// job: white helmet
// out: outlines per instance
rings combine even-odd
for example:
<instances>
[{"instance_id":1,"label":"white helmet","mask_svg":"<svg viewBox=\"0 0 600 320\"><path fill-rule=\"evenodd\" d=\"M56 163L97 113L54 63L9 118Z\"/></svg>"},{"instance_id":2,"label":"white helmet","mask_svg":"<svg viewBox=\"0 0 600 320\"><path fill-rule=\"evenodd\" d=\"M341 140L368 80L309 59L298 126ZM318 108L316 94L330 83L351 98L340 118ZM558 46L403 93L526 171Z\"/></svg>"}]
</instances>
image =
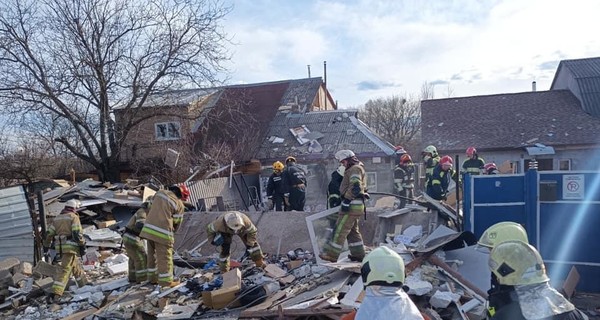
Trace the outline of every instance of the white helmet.
<instances>
[{"instance_id":1,"label":"white helmet","mask_svg":"<svg viewBox=\"0 0 600 320\"><path fill-rule=\"evenodd\" d=\"M75 199L70 199L65 203L65 207L70 207L74 209L76 209L80 208L81 204L81 202L79 200Z\"/></svg>"},{"instance_id":2,"label":"white helmet","mask_svg":"<svg viewBox=\"0 0 600 320\"><path fill-rule=\"evenodd\" d=\"M516 240L511 240L496 245L491 251L488 263L490 270L497 276L499 284L506 285L526 285L542 283L549 281L542 258L538 251L532 246L524 242Z\"/></svg>"},{"instance_id":3,"label":"white helmet","mask_svg":"<svg viewBox=\"0 0 600 320\"><path fill-rule=\"evenodd\" d=\"M242 218L241 213L240 213L236 211L232 211L227 213L226 213L224 217L225 222L228 227L236 232L240 230L244 225L243 219Z\"/></svg>"},{"instance_id":4,"label":"white helmet","mask_svg":"<svg viewBox=\"0 0 600 320\"><path fill-rule=\"evenodd\" d=\"M335 154L335 158L339 161L341 161L355 156L355 154L353 151L349 150L340 150Z\"/></svg>"},{"instance_id":5,"label":"white helmet","mask_svg":"<svg viewBox=\"0 0 600 320\"><path fill-rule=\"evenodd\" d=\"M405 280L405 267L403 259L399 254L387 247L380 246L369 253L362 261L361 274L363 282L365 286L372 285L377 285L401 287Z\"/></svg>"}]
</instances>

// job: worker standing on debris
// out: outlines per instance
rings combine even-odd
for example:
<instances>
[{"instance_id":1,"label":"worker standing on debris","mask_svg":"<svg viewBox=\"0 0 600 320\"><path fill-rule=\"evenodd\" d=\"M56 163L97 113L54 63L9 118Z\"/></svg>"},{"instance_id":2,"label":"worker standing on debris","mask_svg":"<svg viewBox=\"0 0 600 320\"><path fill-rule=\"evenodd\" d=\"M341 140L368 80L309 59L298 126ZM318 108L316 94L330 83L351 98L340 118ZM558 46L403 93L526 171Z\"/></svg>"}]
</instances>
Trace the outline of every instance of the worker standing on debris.
<instances>
[{"instance_id":1,"label":"worker standing on debris","mask_svg":"<svg viewBox=\"0 0 600 320\"><path fill-rule=\"evenodd\" d=\"M500 174L495 163L491 162L493 163L488 163L484 165L484 170L483 174L492 175Z\"/></svg>"},{"instance_id":2,"label":"worker standing on debris","mask_svg":"<svg viewBox=\"0 0 600 320\"><path fill-rule=\"evenodd\" d=\"M412 159L408 153L403 153L400 157L398 165L394 169L394 186L396 194L397 194L406 198L414 198L414 182L413 175L415 170L414 165ZM399 208L404 208L408 199L400 199L400 204Z\"/></svg>"},{"instance_id":3,"label":"worker standing on debris","mask_svg":"<svg viewBox=\"0 0 600 320\"><path fill-rule=\"evenodd\" d=\"M230 267L230 249L233 238L233 235L238 235L246 247L246 252L254 262L257 267L263 268L267 266L263 260L263 254L257 239L257 229L247 215L237 211L232 211L221 215L214 221L207 225L207 231L208 241L212 244L221 248L219 259L219 266L222 273L229 271Z\"/></svg>"},{"instance_id":4,"label":"worker standing on debris","mask_svg":"<svg viewBox=\"0 0 600 320\"><path fill-rule=\"evenodd\" d=\"M368 254L362 263L361 272L362 281L365 287L365 294L355 318L357 320L385 320L389 319L420 320L424 319L416 306L402 288L405 280L405 266L402 257L397 253L387 247L380 246Z\"/></svg>"},{"instance_id":5,"label":"worker standing on debris","mask_svg":"<svg viewBox=\"0 0 600 320\"><path fill-rule=\"evenodd\" d=\"M88 283L88 281L78 256L85 256L85 242L79 217L76 210L81 206L79 200L71 199L66 202L65 207L57 217L55 217L48 229L46 235L44 242L44 251L47 252L53 241L56 251L61 255L61 266L58 272L55 276L52 288L52 292L48 297L48 303L54 303L61 297L72 273L78 286L82 287Z\"/></svg>"},{"instance_id":6,"label":"worker standing on debris","mask_svg":"<svg viewBox=\"0 0 600 320\"><path fill-rule=\"evenodd\" d=\"M342 199L341 201L340 189L341 183L343 179L345 168L342 164L337 169L333 171L331 175L331 179L328 185L327 198L328 203L327 204L327 208L333 208L341 205Z\"/></svg>"},{"instance_id":7,"label":"worker standing on debris","mask_svg":"<svg viewBox=\"0 0 600 320\"><path fill-rule=\"evenodd\" d=\"M154 284L158 284L164 287L173 287L179 283L173 279L173 268L174 270L173 257L174 233L178 225L181 223L185 206L183 202L188 200L190 193L188 189L184 184L170 186L167 190L160 190L155 194L145 223L140 233L140 237L146 239L148 248L147 255L147 272L149 281Z\"/></svg>"},{"instance_id":8,"label":"worker standing on debris","mask_svg":"<svg viewBox=\"0 0 600 320\"><path fill-rule=\"evenodd\" d=\"M427 195L436 200L446 200L448 193L448 189L450 182L451 178L455 176L455 172L452 168L453 164L452 158L446 155L440 159L439 163L433 171L432 175L427 183L427 187L426 191Z\"/></svg>"},{"instance_id":9,"label":"worker standing on debris","mask_svg":"<svg viewBox=\"0 0 600 320\"><path fill-rule=\"evenodd\" d=\"M440 160L439 155L435 146L429 145L421 152L423 162L425 166L425 181L424 185L427 186L432 175L434 170L438 164Z\"/></svg>"},{"instance_id":10,"label":"worker standing on debris","mask_svg":"<svg viewBox=\"0 0 600 320\"><path fill-rule=\"evenodd\" d=\"M367 191L367 178L363 163L358 160L353 151L349 150L340 150L335 154L335 158L345 167L344 177L341 183L340 190L342 201L333 234L330 240L326 242L320 258L327 261L336 262L347 239L350 252L349 259L353 261L362 261L365 255L365 251L362 236L359 230L358 222L361 216L366 213L365 201L369 198Z\"/></svg>"},{"instance_id":11,"label":"worker standing on debris","mask_svg":"<svg viewBox=\"0 0 600 320\"><path fill-rule=\"evenodd\" d=\"M147 214L150 209L153 197L154 196L150 196L129 220L125 228L122 239L128 258L128 279L130 283L140 283L147 280L147 255L143 240L139 236L146 220Z\"/></svg>"},{"instance_id":12,"label":"worker standing on debris","mask_svg":"<svg viewBox=\"0 0 600 320\"><path fill-rule=\"evenodd\" d=\"M463 172L468 174L477 175L481 174L485 164L484 160L479 156L475 147L469 147L466 151L467 159L463 162L462 166Z\"/></svg>"},{"instance_id":13,"label":"worker standing on debris","mask_svg":"<svg viewBox=\"0 0 600 320\"><path fill-rule=\"evenodd\" d=\"M589 318L579 310L575 306L549 285L549 280L542 258L539 253L533 246L521 241L506 241L495 246L490 253L489 262L489 268L496 276L500 284L512 287L513 291L510 295L510 302L498 309L490 319L501 320L559 319L564 320L585 320Z\"/></svg>"},{"instance_id":14,"label":"worker standing on debris","mask_svg":"<svg viewBox=\"0 0 600 320\"><path fill-rule=\"evenodd\" d=\"M306 189L307 183L305 173L296 163L296 159L292 156L287 156L285 163L286 168L283 173L283 177L285 192L284 200L289 210L304 211Z\"/></svg>"},{"instance_id":15,"label":"worker standing on debris","mask_svg":"<svg viewBox=\"0 0 600 320\"><path fill-rule=\"evenodd\" d=\"M517 223L509 221L505 221L494 224L485 230L477 243L478 247L482 248L489 254L494 247L506 241L519 241L529 243L527 233L524 227ZM495 311L512 302L510 296L515 287L502 285L499 283L496 276L492 271L491 276L491 285L488 291L488 312L490 316L494 315Z\"/></svg>"},{"instance_id":16,"label":"worker standing on debris","mask_svg":"<svg viewBox=\"0 0 600 320\"><path fill-rule=\"evenodd\" d=\"M267 186L268 208L269 210L273 210L274 207L276 211L288 211L285 205L284 196L285 191L282 179L282 173L284 169L283 162L277 161L272 164L273 172L268 180Z\"/></svg>"}]
</instances>

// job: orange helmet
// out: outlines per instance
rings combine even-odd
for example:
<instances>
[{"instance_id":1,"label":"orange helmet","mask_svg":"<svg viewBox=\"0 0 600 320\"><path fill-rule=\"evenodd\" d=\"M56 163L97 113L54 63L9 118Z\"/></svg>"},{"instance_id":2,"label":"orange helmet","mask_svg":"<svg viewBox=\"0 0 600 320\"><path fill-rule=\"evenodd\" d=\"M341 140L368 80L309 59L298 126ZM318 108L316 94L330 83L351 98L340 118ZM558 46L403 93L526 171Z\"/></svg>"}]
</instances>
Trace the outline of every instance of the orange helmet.
<instances>
[{"instance_id":1,"label":"orange helmet","mask_svg":"<svg viewBox=\"0 0 600 320\"><path fill-rule=\"evenodd\" d=\"M453 161L451 157L447 155L441 158L439 163L443 166L444 165L448 165L452 166L453 165Z\"/></svg>"},{"instance_id":2,"label":"orange helmet","mask_svg":"<svg viewBox=\"0 0 600 320\"><path fill-rule=\"evenodd\" d=\"M476 155L477 151L475 147L468 147L466 151L466 154L470 157L472 157L475 153Z\"/></svg>"},{"instance_id":3,"label":"orange helmet","mask_svg":"<svg viewBox=\"0 0 600 320\"><path fill-rule=\"evenodd\" d=\"M190 192L187 186L184 183L178 184L181 191L181 198L184 202L185 201L189 200L190 194Z\"/></svg>"},{"instance_id":4,"label":"orange helmet","mask_svg":"<svg viewBox=\"0 0 600 320\"><path fill-rule=\"evenodd\" d=\"M405 153L406 154L403 154L400 158L400 163L405 163L412 162L412 159L410 155Z\"/></svg>"}]
</instances>

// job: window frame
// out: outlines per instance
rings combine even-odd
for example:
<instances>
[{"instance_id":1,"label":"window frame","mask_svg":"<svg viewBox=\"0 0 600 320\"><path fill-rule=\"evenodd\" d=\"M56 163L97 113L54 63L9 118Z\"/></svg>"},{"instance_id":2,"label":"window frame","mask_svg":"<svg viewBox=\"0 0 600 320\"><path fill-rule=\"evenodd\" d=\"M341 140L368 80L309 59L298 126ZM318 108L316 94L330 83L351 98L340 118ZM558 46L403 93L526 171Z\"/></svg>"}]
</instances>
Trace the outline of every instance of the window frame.
<instances>
[{"instance_id":1,"label":"window frame","mask_svg":"<svg viewBox=\"0 0 600 320\"><path fill-rule=\"evenodd\" d=\"M181 123L178 121L166 121L162 122L158 122L154 124L155 134L155 141L169 141L180 140L181 138ZM172 124L174 124L177 128L178 137L171 136L170 132L169 128L170 129ZM167 132L165 137L159 136L159 131L160 133L159 126L166 125Z\"/></svg>"}]
</instances>

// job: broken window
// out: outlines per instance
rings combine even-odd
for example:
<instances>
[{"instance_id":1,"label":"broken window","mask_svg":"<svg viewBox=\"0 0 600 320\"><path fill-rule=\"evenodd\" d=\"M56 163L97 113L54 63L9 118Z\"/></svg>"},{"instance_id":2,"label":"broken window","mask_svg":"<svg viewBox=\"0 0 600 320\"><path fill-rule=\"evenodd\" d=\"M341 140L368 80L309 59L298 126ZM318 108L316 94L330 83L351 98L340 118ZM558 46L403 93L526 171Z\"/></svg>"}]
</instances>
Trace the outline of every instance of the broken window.
<instances>
[{"instance_id":1,"label":"broken window","mask_svg":"<svg viewBox=\"0 0 600 320\"><path fill-rule=\"evenodd\" d=\"M181 138L180 122L164 122L160 123L155 123L155 138L157 141L168 140L177 140Z\"/></svg>"}]
</instances>

